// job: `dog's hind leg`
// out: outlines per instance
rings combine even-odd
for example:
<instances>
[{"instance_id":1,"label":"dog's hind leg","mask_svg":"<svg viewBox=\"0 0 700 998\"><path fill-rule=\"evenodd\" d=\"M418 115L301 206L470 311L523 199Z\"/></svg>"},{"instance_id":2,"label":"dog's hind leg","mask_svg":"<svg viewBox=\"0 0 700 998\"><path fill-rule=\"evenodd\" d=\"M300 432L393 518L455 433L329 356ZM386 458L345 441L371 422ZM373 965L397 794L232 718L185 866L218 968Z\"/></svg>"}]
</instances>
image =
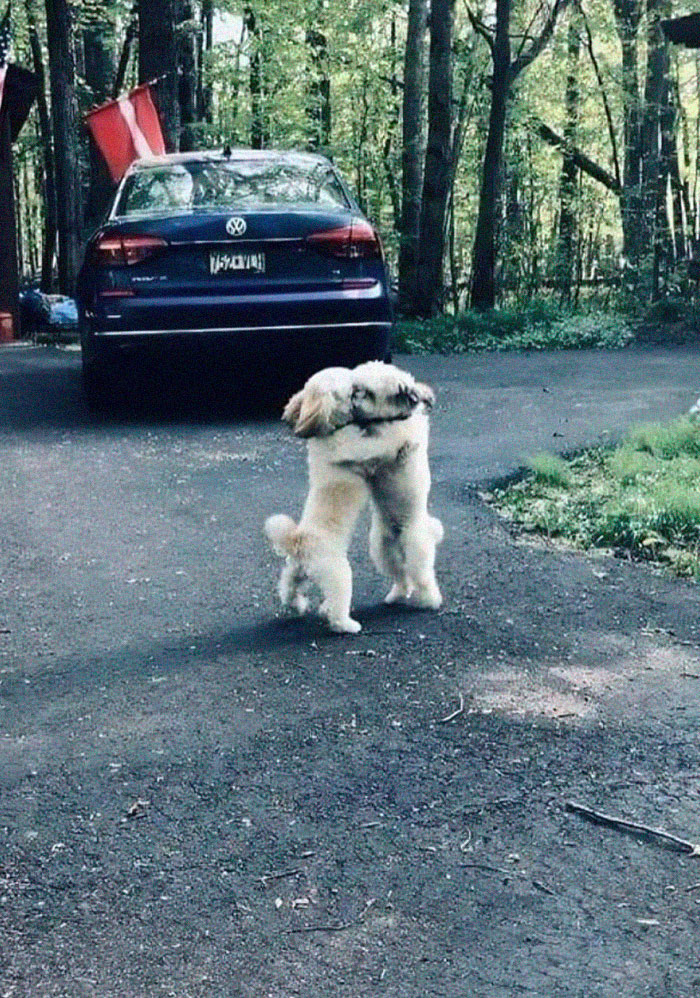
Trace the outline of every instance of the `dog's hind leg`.
<instances>
[{"instance_id":1,"label":"dog's hind leg","mask_svg":"<svg viewBox=\"0 0 700 998\"><path fill-rule=\"evenodd\" d=\"M352 594L352 570L347 558L336 558L316 562L313 567L313 580L322 591L324 599L319 611L327 618L331 630L343 633L358 633L361 629L361 624L350 617L350 609Z\"/></svg>"},{"instance_id":2,"label":"dog's hind leg","mask_svg":"<svg viewBox=\"0 0 700 998\"><path fill-rule=\"evenodd\" d=\"M442 540L443 532L442 523L434 518L428 517L406 531L404 539L406 554L406 574L415 586L414 598L417 605L436 610L442 603L442 596L436 580L434 568L436 546Z\"/></svg>"},{"instance_id":3,"label":"dog's hind leg","mask_svg":"<svg viewBox=\"0 0 700 998\"><path fill-rule=\"evenodd\" d=\"M308 608L309 603L306 593L310 581L304 568L294 559L288 557L286 563L281 572L279 583L279 595L283 606L290 607L300 614L304 614Z\"/></svg>"},{"instance_id":4,"label":"dog's hind leg","mask_svg":"<svg viewBox=\"0 0 700 998\"><path fill-rule=\"evenodd\" d=\"M369 546L371 559L380 573L391 580L393 584L390 590L385 597L384 602L389 604L409 599L414 588L406 577L405 564L405 553L401 540L400 532L392 531L390 526L386 524L380 512L373 508L369 539Z\"/></svg>"}]
</instances>

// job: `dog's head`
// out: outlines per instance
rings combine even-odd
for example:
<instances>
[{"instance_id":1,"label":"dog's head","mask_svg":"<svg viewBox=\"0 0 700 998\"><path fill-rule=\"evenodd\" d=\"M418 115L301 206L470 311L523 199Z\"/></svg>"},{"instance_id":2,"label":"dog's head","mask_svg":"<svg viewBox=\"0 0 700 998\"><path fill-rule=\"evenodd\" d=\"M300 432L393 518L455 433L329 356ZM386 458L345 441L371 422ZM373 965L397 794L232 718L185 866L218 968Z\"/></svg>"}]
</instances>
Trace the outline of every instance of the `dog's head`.
<instances>
[{"instance_id":1,"label":"dog's head","mask_svg":"<svg viewBox=\"0 0 700 998\"><path fill-rule=\"evenodd\" d=\"M297 435L304 438L328 436L340 427L351 421L353 375L349 368L334 367L322 370L311 377L300 391L289 400L283 412L282 419L291 425Z\"/></svg>"},{"instance_id":2,"label":"dog's head","mask_svg":"<svg viewBox=\"0 0 700 998\"><path fill-rule=\"evenodd\" d=\"M429 386L416 381L411 374L392 365L378 361L372 361L360 365L352 371L353 383L351 397L351 409L353 421L359 423L375 423L406 418L420 407L429 412L434 403L434 393Z\"/></svg>"}]
</instances>

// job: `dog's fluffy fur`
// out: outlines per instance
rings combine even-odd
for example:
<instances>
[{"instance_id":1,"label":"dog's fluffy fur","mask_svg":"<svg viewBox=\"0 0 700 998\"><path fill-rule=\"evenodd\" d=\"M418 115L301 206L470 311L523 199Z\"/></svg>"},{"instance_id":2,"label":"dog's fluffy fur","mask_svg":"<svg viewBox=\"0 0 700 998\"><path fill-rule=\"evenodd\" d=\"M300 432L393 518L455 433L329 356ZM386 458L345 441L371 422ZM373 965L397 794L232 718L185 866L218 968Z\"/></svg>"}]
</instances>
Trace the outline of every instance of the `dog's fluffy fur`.
<instances>
[{"instance_id":1,"label":"dog's fluffy fur","mask_svg":"<svg viewBox=\"0 0 700 998\"><path fill-rule=\"evenodd\" d=\"M346 555L357 519L368 498L371 502L370 554L377 568L393 582L386 602L412 598L421 606L438 608L442 598L434 574L435 550L443 535L441 522L428 514L427 506L430 484L428 457L428 412L434 401L433 391L393 365L372 361L354 369L328 368L314 375L286 406L282 418L292 426L297 435L308 439L309 491L299 524L283 514L269 517L264 529L276 553L287 559L278 584L281 602L303 614L308 607L307 590L314 582L324 595L320 610L333 630L356 633L361 625L351 617L352 571Z\"/></svg>"}]
</instances>

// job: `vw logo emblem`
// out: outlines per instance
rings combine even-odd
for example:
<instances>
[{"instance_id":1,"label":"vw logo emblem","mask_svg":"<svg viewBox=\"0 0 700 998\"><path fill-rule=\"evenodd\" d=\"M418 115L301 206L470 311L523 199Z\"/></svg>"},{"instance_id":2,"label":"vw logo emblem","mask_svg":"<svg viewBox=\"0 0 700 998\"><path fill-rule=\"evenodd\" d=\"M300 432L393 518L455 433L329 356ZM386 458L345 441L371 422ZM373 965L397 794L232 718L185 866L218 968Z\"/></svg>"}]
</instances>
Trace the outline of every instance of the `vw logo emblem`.
<instances>
[{"instance_id":1,"label":"vw logo emblem","mask_svg":"<svg viewBox=\"0 0 700 998\"><path fill-rule=\"evenodd\" d=\"M226 230L229 235L233 237L240 236L246 232L247 226L246 221L241 217L231 217L226 224Z\"/></svg>"}]
</instances>

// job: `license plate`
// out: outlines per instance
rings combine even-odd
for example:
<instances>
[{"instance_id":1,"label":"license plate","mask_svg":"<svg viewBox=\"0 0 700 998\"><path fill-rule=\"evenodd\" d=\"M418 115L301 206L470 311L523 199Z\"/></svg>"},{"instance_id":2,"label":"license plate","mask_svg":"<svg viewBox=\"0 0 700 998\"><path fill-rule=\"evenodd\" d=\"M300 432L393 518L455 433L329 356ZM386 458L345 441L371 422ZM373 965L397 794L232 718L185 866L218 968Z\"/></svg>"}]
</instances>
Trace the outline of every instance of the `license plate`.
<instances>
[{"instance_id":1,"label":"license plate","mask_svg":"<svg viewBox=\"0 0 700 998\"><path fill-rule=\"evenodd\" d=\"M217 275L222 273L243 272L264 274L266 269L265 253L261 252L256 253L223 251L211 251L209 255L209 271L211 275Z\"/></svg>"}]
</instances>

